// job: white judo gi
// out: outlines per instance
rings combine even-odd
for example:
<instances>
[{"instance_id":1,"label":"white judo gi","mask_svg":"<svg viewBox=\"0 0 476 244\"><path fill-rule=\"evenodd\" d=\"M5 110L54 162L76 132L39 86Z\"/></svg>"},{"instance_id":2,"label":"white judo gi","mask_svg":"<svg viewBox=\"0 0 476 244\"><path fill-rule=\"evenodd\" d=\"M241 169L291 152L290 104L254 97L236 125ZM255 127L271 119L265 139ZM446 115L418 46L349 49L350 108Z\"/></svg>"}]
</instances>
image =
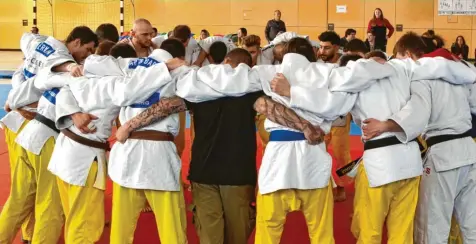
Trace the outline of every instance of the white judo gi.
<instances>
[{"instance_id":1,"label":"white judo gi","mask_svg":"<svg viewBox=\"0 0 476 244\"><path fill-rule=\"evenodd\" d=\"M460 226L464 244L476 242L476 215L472 203L476 198L476 145L471 137L465 133L471 129L471 111L475 105L472 84L476 79L474 72L469 69L457 75L469 75L466 79L453 79L452 83L442 80L426 80L419 77L422 73L431 71L426 70L421 73L413 73L411 88L412 97L406 106L398 113L390 118L396 122L402 127L406 134L417 135L422 133L429 147L424 160L424 172L421 182L419 200L416 214L415 243L447 243L450 229L451 218L453 211ZM448 140L432 145L434 140L441 140L441 136ZM446 74L451 77L457 74Z\"/></svg>"},{"instance_id":2,"label":"white judo gi","mask_svg":"<svg viewBox=\"0 0 476 244\"><path fill-rule=\"evenodd\" d=\"M38 101L37 114L34 120L29 122L18 135L15 140L24 150L23 156L20 157L22 163L17 164L16 171L13 176L18 178L11 185L19 188L11 191L20 195L15 198L22 202L8 203L2 212L8 213L10 208L22 208L17 211L21 219L35 208L35 232L33 238L33 243L41 243L56 242L59 237L64 219L59 200L55 179L46 169L55 141L57 133L54 129L54 124L50 123L51 128L40 122L39 118L50 120L54 118L54 105L57 89L44 88L43 84L48 82L43 74L49 73L52 68L67 62L75 62L65 44L49 36L45 41L32 48L32 52L25 57L33 63L23 72L29 75L35 75L28 68L40 67L37 75L28 79L20 85L20 89L15 89L9 94L10 108L17 109Z\"/></svg>"},{"instance_id":3,"label":"white judo gi","mask_svg":"<svg viewBox=\"0 0 476 244\"><path fill-rule=\"evenodd\" d=\"M163 243L186 243L186 225L185 204L181 184L181 162L173 141L156 141L149 139L136 139L127 140L124 144L115 142L109 157L108 174L114 184L111 236L111 243L127 243L133 239L136 223L140 213L146 202L150 204L155 216L161 216L156 218L160 238ZM157 102L161 98L175 96L175 79L164 84L145 101L121 108L119 116L122 125ZM119 76L123 69L125 73L129 73L123 62L110 57L98 56L92 56L88 60L84 70L86 76L98 76L111 75L116 69ZM169 133L173 137L179 133L179 114L173 114L161 121L145 127L139 130L150 134L156 132ZM163 50L157 50L161 53L155 57L157 61L167 61L173 57ZM172 77L176 77L185 66L171 72Z\"/></svg>"},{"instance_id":4,"label":"white judo gi","mask_svg":"<svg viewBox=\"0 0 476 244\"><path fill-rule=\"evenodd\" d=\"M148 58L130 59L128 69L134 70L128 74L124 74L120 76L65 78L70 80L68 86L63 87L57 97L58 103L56 110L57 115L56 124L62 131L58 138L48 169L58 178L58 186L60 190L61 200L66 217L66 243L94 243L100 239L104 225L104 193L106 177L106 170L105 166L106 156L105 145L112 131L112 123L117 116L122 106L127 106L141 101L146 97L150 97L160 88L172 80L165 64L157 61L155 57L161 54L164 50L155 50ZM99 118L93 122L97 130L94 134L83 134L73 125L69 116L77 112L83 112L95 115ZM95 147L93 143L101 145ZM65 136L71 133L75 135ZM84 142L85 138L89 142Z\"/></svg>"}]
</instances>

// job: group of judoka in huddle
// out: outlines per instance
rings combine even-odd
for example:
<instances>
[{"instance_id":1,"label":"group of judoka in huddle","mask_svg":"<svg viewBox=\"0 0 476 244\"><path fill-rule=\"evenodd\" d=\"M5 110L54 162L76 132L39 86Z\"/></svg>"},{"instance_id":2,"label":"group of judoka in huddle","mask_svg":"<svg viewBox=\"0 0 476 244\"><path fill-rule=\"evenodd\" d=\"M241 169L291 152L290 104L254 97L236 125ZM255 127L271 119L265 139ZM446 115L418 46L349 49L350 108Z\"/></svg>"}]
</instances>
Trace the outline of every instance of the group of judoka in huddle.
<instances>
[{"instance_id":1,"label":"group of judoka in huddle","mask_svg":"<svg viewBox=\"0 0 476 244\"><path fill-rule=\"evenodd\" d=\"M190 39L191 30L186 26L176 26L171 37L150 38L148 21L141 19L135 22L133 38L110 46L105 38L111 25L103 25L95 32L84 26L74 28L65 41L33 34L24 34L20 42L25 61L14 75L6 107L9 112L1 121L6 134L12 169L12 184L10 196L0 215L0 243L11 243L22 225L24 240L29 226L34 225L31 243L57 243L63 226L65 243L94 243L100 239L104 226L104 194L107 174L114 184L110 243L132 243L137 220L142 208L148 203L154 211L161 243L187 243L185 206L181 176L180 151L173 142L181 129L179 113L190 109L196 119L196 138L213 140L215 127L203 132L205 107L217 102L224 104L252 98L249 106L234 107L229 113L247 115L252 110L266 117L264 125L270 136L257 178L257 196L251 194L235 199L242 205L230 210L227 200L233 197L224 184L192 181L192 195L203 200L195 204L197 232L201 243L246 243L256 223L255 243L279 243L287 212L303 211L312 243L334 243L332 159L326 149L323 137L330 132L333 122L350 113L353 120L363 130L364 154L342 172L355 179L355 195L352 231L358 243L381 243L385 223L389 243L447 243L453 214L459 226L463 243L476 243L476 145L469 132L472 127L471 113L476 111L475 68L463 61L434 56L420 36L410 32L402 36L396 43L393 60L378 50L367 54L351 52L342 56L338 64L317 61L316 46L308 37L289 32L281 34L267 47L254 52L236 47L228 38L210 37L197 43ZM216 187L221 194L207 196L206 201L197 192L206 185ZM116 133L117 143L110 149L106 140L111 136L115 119L121 125ZM241 146L231 138L220 147L239 152ZM214 200L222 202L220 214L212 214L208 208ZM220 154L225 159L229 151L215 152L196 151L192 148L192 168L195 154ZM233 214L246 216L250 221L230 219ZM250 142L256 151L255 131ZM232 133L219 127L220 133ZM109 158L106 164L106 152L110 150ZM256 197L256 209L252 203Z\"/></svg>"}]
</instances>

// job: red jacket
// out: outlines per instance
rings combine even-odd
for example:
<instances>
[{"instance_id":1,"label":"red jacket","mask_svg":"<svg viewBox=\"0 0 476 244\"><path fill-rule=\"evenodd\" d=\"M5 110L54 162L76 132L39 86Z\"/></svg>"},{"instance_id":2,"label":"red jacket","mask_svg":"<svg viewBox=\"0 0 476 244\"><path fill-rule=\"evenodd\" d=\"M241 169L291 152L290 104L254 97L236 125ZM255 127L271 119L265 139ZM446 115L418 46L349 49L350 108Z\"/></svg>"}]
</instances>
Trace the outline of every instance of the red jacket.
<instances>
[{"instance_id":1,"label":"red jacket","mask_svg":"<svg viewBox=\"0 0 476 244\"><path fill-rule=\"evenodd\" d=\"M443 57L449 60L458 61L459 61L459 58L451 54L448 50L443 48L440 48L430 53L424 54L423 57Z\"/></svg>"}]
</instances>

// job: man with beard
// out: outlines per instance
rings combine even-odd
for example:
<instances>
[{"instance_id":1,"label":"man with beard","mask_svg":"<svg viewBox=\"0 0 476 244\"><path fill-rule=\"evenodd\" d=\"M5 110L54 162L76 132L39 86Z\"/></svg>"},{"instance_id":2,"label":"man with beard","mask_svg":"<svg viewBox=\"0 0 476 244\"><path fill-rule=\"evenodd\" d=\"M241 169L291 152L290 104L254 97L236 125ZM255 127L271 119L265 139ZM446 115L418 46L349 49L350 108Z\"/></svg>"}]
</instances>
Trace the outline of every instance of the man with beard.
<instances>
[{"instance_id":1,"label":"man with beard","mask_svg":"<svg viewBox=\"0 0 476 244\"><path fill-rule=\"evenodd\" d=\"M351 162L350 147L350 137L349 137L351 117L349 114L334 121L332 125L331 133L326 136L326 145L332 145L333 153L337 168L341 168L348 163ZM340 38L338 34L332 31L326 31L319 36L320 46L318 53L318 58L324 62L329 63L338 63L341 56L339 53ZM334 200L338 202L347 200L344 186L346 181L351 179L344 181L347 176L344 176L336 181L337 187Z\"/></svg>"},{"instance_id":2,"label":"man with beard","mask_svg":"<svg viewBox=\"0 0 476 244\"><path fill-rule=\"evenodd\" d=\"M121 42L129 43L136 51L138 57L148 57L156 47L153 43L152 40L154 32L153 28L150 22L145 19L141 18L134 21L133 27L131 33L131 39L123 39Z\"/></svg>"}]
</instances>

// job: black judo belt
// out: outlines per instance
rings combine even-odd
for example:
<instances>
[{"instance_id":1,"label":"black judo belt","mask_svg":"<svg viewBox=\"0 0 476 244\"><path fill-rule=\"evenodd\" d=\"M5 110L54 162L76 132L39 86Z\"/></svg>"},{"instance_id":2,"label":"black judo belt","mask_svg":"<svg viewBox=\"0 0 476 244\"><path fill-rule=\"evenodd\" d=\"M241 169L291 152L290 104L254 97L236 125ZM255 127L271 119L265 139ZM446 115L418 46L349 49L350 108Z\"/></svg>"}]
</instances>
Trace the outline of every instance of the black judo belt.
<instances>
[{"instance_id":1,"label":"black judo belt","mask_svg":"<svg viewBox=\"0 0 476 244\"><path fill-rule=\"evenodd\" d=\"M426 151L431 147L437 144L448 141L464 138L469 137L471 137L471 130L461 134L456 134L448 135L450 134L444 135L434 136L427 139L426 142L427 146L427 150L423 153L426 155Z\"/></svg>"},{"instance_id":2,"label":"black judo belt","mask_svg":"<svg viewBox=\"0 0 476 244\"><path fill-rule=\"evenodd\" d=\"M375 140L367 141L364 144L364 151L372 149L380 148L399 144L403 143L396 138L398 137L393 136L389 137ZM359 162L362 156L359 157L343 167L336 170L336 174L340 177L344 176L345 175L349 172L353 170ZM416 139L414 139L409 142L411 142L415 141L419 144L420 150L424 150L424 146Z\"/></svg>"},{"instance_id":3,"label":"black judo belt","mask_svg":"<svg viewBox=\"0 0 476 244\"><path fill-rule=\"evenodd\" d=\"M34 119L45 125L54 131L58 133L60 133L60 130L57 129L55 123L51 120L44 116L38 113L37 113Z\"/></svg>"}]
</instances>

